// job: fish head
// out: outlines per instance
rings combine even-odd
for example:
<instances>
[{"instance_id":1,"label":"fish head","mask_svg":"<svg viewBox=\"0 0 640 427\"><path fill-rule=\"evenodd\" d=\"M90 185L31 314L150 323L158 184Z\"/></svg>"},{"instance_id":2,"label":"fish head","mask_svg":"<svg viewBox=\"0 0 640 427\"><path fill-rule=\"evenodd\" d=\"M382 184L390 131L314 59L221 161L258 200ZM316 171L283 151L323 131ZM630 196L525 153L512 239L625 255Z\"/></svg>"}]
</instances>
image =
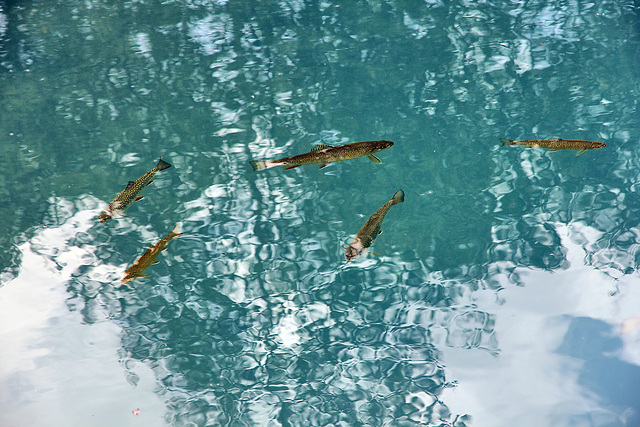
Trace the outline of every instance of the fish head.
<instances>
[{"instance_id":1,"label":"fish head","mask_svg":"<svg viewBox=\"0 0 640 427\"><path fill-rule=\"evenodd\" d=\"M602 142L595 142L595 147L593 148L599 149L597 148L602 148L606 146L606 144Z\"/></svg>"},{"instance_id":2,"label":"fish head","mask_svg":"<svg viewBox=\"0 0 640 427\"><path fill-rule=\"evenodd\" d=\"M395 144L391 141L385 140L379 140L381 141L376 141L375 144L374 152L376 152L389 148Z\"/></svg>"},{"instance_id":3,"label":"fish head","mask_svg":"<svg viewBox=\"0 0 640 427\"><path fill-rule=\"evenodd\" d=\"M349 246L346 250L345 256L347 261L349 261L353 260L359 256L361 254L362 250L354 247L355 246Z\"/></svg>"},{"instance_id":4,"label":"fish head","mask_svg":"<svg viewBox=\"0 0 640 427\"><path fill-rule=\"evenodd\" d=\"M359 256L360 256L364 249L364 246L361 241L358 237L356 237L349 247L346 248L346 251L345 256L347 261L349 261L353 260Z\"/></svg>"},{"instance_id":5,"label":"fish head","mask_svg":"<svg viewBox=\"0 0 640 427\"><path fill-rule=\"evenodd\" d=\"M111 219L112 217L111 213L105 210L100 215L96 217L100 223L105 222Z\"/></svg>"}]
</instances>

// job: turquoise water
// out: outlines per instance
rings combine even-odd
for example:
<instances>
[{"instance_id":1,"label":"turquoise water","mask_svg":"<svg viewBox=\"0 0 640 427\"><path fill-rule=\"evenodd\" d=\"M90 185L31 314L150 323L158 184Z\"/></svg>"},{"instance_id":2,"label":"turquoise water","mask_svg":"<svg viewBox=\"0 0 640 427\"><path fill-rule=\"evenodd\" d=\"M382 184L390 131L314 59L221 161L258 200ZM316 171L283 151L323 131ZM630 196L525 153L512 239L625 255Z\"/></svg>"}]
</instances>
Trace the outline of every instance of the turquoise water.
<instances>
[{"instance_id":1,"label":"turquoise water","mask_svg":"<svg viewBox=\"0 0 640 427\"><path fill-rule=\"evenodd\" d=\"M367 1L127 1L0 2L0 240L0 425L5 426L405 425L462 426L635 426L640 424L640 329L621 334L623 320L640 316L639 195L640 10L635 2L467 2ZM362 158L330 165L253 172L248 160L276 158L307 152L318 142L332 145L378 139L395 141L394 147L378 153L382 166ZM100 225L94 218L131 181L151 169L161 157L174 166L160 173L124 217ZM406 202L392 207L369 254L347 264L343 252L365 221L401 187ZM500 146L500 139L576 138L605 142L608 147L583 153ZM145 273L152 275L120 287L123 271L179 222L184 231Z\"/></svg>"}]
</instances>

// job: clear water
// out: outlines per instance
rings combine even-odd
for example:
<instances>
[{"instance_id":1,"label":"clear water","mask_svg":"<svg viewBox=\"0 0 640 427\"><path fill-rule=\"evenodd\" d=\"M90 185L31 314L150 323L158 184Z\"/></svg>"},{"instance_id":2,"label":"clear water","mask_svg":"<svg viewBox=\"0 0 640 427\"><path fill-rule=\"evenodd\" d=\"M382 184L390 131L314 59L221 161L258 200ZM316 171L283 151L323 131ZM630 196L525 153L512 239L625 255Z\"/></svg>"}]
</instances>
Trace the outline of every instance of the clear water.
<instances>
[{"instance_id":1,"label":"clear water","mask_svg":"<svg viewBox=\"0 0 640 427\"><path fill-rule=\"evenodd\" d=\"M636 182L640 173L640 9L633 1L424 2L412 1L95 1L42 2L29 0L0 2L0 244L0 425L5 426L253 425L640 426L640 329L621 334L621 322L640 315L639 245L640 199ZM382 166L363 158L329 165L253 172L247 161L304 153L320 142L334 144L388 138L396 145L380 154ZM100 225L94 217L130 181L153 167L160 156L174 166L161 173L125 217ZM391 209L370 254L346 264L343 251L367 218L401 187L407 200ZM526 139L558 137L605 141L607 148L582 154L500 146L499 138ZM180 221L185 231L146 273L127 287L118 286L123 270Z\"/></svg>"}]
</instances>

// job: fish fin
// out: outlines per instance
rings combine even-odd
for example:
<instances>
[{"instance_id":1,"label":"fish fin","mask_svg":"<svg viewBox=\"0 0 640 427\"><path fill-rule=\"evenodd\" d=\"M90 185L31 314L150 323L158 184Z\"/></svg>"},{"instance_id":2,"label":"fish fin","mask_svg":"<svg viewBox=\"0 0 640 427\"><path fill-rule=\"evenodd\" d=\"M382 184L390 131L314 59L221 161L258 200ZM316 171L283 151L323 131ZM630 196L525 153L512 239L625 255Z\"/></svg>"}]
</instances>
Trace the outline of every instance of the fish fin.
<instances>
[{"instance_id":1,"label":"fish fin","mask_svg":"<svg viewBox=\"0 0 640 427\"><path fill-rule=\"evenodd\" d=\"M135 181L129 181L125 188L126 189L127 189L135 185Z\"/></svg>"},{"instance_id":2,"label":"fish fin","mask_svg":"<svg viewBox=\"0 0 640 427\"><path fill-rule=\"evenodd\" d=\"M151 275L149 274L141 274L137 275L137 277L151 277Z\"/></svg>"},{"instance_id":3,"label":"fish fin","mask_svg":"<svg viewBox=\"0 0 640 427\"><path fill-rule=\"evenodd\" d=\"M311 152L320 151L329 148L333 148L333 147L326 144L320 144L315 146L314 146L311 151Z\"/></svg>"},{"instance_id":4,"label":"fish fin","mask_svg":"<svg viewBox=\"0 0 640 427\"><path fill-rule=\"evenodd\" d=\"M319 169L321 169L329 165L331 162L327 163L326 163L320 166Z\"/></svg>"},{"instance_id":5,"label":"fish fin","mask_svg":"<svg viewBox=\"0 0 640 427\"><path fill-rule=\"evenodd\" d=\"M500 138L501 142L502 142L502 146L513 145L513 140L511 140L504 138Z\"/></svg>"},{"instance_id":6,"label":"fish fin","mask_svg":"<svg viewBox=\"0 0 640 427\"><path fill-rule=\"evenodd\" d=\"M585 149L584 149L580 151L575 155L578 156L585 152L587 150Z\"/></svg>"},{"instance_id":7,"label":"fish fin","mask_svg":"<svg viewBox=\"0 0 640 427\"><path fill-rule=\"evenodd\" d=\"M146 184L144 185L146 186L150 185L153 181L154 182L153 178L152 180L151 180Z\"/></svg>"},{"instance_id":8,"label":"fish fin","mask_svg":"<svg viewBox=\"0 0 640 427\"><path fill-rule=\"evenodd\" d=\"M400 189L393 195L392 199L393 205L401 203L404 201L404 191L401 189Z\"/></svg>"},{"instance_id":9,"label":"fish fin","mask_svg":"<svg viewBox=\"0 0 640 427\"><path fill-rule=\"evenodd\" d=\"M173 234L176 234L176 237L182 235L183 233L182 226L181 228L180 224L176 224L176 225L172 231Z\"/></svg>"},{"instance_id":10,"label":"fish fin","mask_svg":"<svg viewBox=\"0 0 640 427\"><path fill-rule=\"evenodd\" d=\"M159 171L161 171L171 167L171 163L170 165L169 163L164 161L160 158L159 161L156 166Z\"/></svg>"},{"instance_id":11,"label":"fish fin","mask_svg":"<svg viewBox=\"0 0 640 427\"><path fill-rule=\"evenodd\" d=\"M368 154L367 156L373 163L378 164L382 164L382 162L379 158L372 154Z\"/></svg>"},{"instance_id":12,"label":"fish fin","mask_svg":"<svg viewBox=\"0 0 640 427\"><path fill-rule=\"evenodd\" d=\"M551 149L548 151L553 152L555 152L559 150L557 149Z\"/></svg>"},{"instance_id":13,"label":"fish fin","mask_svg":"<svg viewBox=\"0 0 640 427\"><path fill-rule=\"evenodd\" d=\"M139 196L134 200L137 201L138 201L144 198L144 196Z\"/></svg>"},{"instance_id":14,"label":"fish fin","mask_svg":"<svg viewBox=\"0 0 640 427\"><path fill-rule=\"evenodd\" d=\"M152 266L153 264L157 264L160 262L158 261L154 261L153 263L152 261Z\"/></svg>"},{"instance_id":15,"label":"fish fin","mask_svg":"<svg viewBox=\"0 0 640 427\"><path fill-rule=\"evenodd\" d=\"M299 167L300 166L302 165L294 165L292 166L288 166L283 169L286 170L287 170Z\"/></svg>"},{"instance_id":16,"label":"fish fin","mask_svg":"<svg viewBox=\"0 0 640 427\"><path fill-rule=\"evenodd\" d=\"M366 253L374 256L380 256L380 254L372 252L366 251Z\"/></svg>"},{"instance_id":17,"label":"fish fin","mask_svg":"<svg viewBox=\"0 0 640 427\"><path fill-rule=\"evenodd\" d=\"M256 171L268 168L267 161L249 161L249 162L253 168L254 171Z\"/></svg>"}]
</instances>

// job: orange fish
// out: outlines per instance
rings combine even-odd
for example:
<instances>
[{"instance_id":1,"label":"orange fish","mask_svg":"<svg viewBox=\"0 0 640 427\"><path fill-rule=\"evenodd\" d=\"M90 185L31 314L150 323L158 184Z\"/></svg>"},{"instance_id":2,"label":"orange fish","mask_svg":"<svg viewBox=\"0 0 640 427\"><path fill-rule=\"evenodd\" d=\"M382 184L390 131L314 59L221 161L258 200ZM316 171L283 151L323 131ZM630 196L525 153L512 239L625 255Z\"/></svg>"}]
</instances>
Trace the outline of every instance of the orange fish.
<instances>
[{"instance_id":1,"label":"orange fish","mask_svg":"<svg viewBox=\"0 0 640 427\"><path fill-rule=\"evenodd\" d=\"M148 277L151 275L142 274L150 265L158 263L156 259L161 252L166 249L169 242L174 238L180 236L182 232L179 225L176 225L170 234L166 236L154 245L150 245L143 255L138 258L125 272L125 274L121 280L122 285L126 284L137 277Z\"/></svg>"}]
</instances>

